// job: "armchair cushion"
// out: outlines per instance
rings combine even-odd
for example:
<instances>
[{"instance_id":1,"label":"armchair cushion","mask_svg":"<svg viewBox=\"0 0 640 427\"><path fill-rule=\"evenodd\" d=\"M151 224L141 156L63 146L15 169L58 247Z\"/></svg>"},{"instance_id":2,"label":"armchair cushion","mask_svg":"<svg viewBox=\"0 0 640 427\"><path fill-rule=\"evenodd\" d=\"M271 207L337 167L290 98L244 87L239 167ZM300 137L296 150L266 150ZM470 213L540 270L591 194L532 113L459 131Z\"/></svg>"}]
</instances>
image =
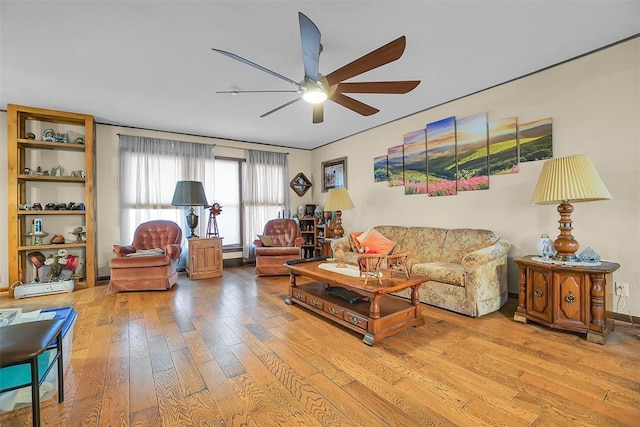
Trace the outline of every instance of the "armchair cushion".
<instances>
[{"instance_id":1,"label":"armchair cushion","mask_svg":"<svg viewBox=\"0 0 640 427\"><path fill-rule=\"evenodd\" d=\"M272 247L277 246L277 245L273 239L269 236L265 235L258 235L259 240L262 245L266 247Z\"/></svg>"}]
</instances>

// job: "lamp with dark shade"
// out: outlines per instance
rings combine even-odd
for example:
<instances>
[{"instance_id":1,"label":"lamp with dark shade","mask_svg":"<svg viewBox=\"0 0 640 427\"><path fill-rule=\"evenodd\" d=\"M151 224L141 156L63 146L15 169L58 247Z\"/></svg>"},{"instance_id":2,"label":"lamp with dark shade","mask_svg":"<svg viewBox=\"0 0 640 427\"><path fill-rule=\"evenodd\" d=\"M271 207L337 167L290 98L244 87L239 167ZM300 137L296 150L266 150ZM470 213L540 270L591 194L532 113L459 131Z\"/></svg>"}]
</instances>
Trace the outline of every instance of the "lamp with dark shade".
<instances>
[{"instance_id":1,"label":"lamp with dark shade","mask_svg":"<svg viewBox=\"0 0 640 427\"><path fill-rule=\"evenodd\" d=\"M570 203L612 199L611 195L607 189L588 156L584 155L571 156L551 159L544 164L532 198L532 203L539 204L559 204L558 211L560 215L559 226L560 234L554 242L554 248L557 252L553 260L574 262L579 260L575 254L579 246L571 232L573 228L570 216L573 211L573 207Z\"/></svg>"},{"instance_id":2,"label":"lamp with dark shade","mask_svg":"<svg viewBox=\"0 0 640 427\"><path fill-rule=\"evenodd\" d=\"M190 213L186 216L187 224L191 231L189 238L198 238L194 231L198 224L198 215L195 214L194 210L194 206L208 206L208 202L206 196L202 183L198 181L177 181L172 201L172 206L190 206Z\"/></svg>"},{"instance_id":3,"label":"lamp with dark shade","mask_svg":"<svg viewBox=\"0 0 640 427\"><path fill-rule=\"evenodd\" d=\"M324 207L324 211L336 211L336 224L334 229L335 237L338 238L344 236L344 231L341 220L342 210L352 209L354 206L346 189L347 188L338 188L336 189L329 189L328 194L327 201Z\"/></svg>"}]
</instances>

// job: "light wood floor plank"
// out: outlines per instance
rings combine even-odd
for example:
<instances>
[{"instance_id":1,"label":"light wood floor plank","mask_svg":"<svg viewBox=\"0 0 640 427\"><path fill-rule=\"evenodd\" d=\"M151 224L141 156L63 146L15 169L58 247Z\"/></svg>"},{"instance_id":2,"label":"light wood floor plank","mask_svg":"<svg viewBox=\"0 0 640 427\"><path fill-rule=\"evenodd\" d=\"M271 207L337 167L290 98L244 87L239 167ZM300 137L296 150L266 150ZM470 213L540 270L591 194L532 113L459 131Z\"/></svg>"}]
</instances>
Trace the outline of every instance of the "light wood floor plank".
<instances>
[{"instance_id":1,"label":"light wood floor plank","mask_svg":"<svg viewBox=\"0 0 640 427\"><path fill-rule=\"evenodd\" d=\"M161 292L110 292L105 285L69 293L16 300L0 295L0 308L21 307L24 311L71 306L77 311L68 368L65 373L65 401L59 405L55 396L41 403L43 426L205 426L354 425L369 426L467 425L542 426L573 425L588 426L637 426L640 419L640 342L637 327L618 321L604 346L588 342L583 334L557 331L532 323L523 325L512 320L517 302L511 300L497 312L475 318L423 305L425 325L402 332L371 348L362 342L362 336L299 307L283 303L290 283L288 277L255 277L253 267L227 267L222 278L193 281L181 275L175 288ZM31 407L26 407L0 415L0 427L31 425Z\"/></svg>"},{"instance_id":2,"label":"light wood floor plank","mask_svg":"<svg viewBox=\"0 0 640 427\"><path fill-rule=\"evenodd\" d=\"M163 426L192 426L193 424L184 394L182 392L176 373L175 369L171 368L154 374L155 391L158 398L158 406Z\"/></svg>"},{"instance_id":3,"label":"light wood floor plank","mask_svg":"<svg viewBox=\"0 0 640 427\"><path fill-rule=\"evenodd\" d=\"M135 413L151 408L157 407L158 403L158 399L155 390L151 360L148 358L131 360L130 361L129 390L130 394L130 412Z\"/></svg>"}]
</instances>

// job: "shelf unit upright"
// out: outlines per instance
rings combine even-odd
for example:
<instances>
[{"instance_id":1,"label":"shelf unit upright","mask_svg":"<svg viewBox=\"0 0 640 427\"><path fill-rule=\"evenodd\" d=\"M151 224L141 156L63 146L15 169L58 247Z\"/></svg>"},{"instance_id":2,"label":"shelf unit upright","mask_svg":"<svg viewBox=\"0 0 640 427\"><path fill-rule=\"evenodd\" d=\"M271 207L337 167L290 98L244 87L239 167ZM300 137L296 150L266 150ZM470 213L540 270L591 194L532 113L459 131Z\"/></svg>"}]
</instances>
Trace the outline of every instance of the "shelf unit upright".
<instances>
[{"instance_id":1,"label":"shelf unit upright","mask_svg":"<svg viewBox=\"0 0 640 427\"><path fill-rule=\"evenodd\" d=\"M317 232L316 234L317 219L312 216L306 216L298 219L301 232L301 236L303 237L304 241L302 245L302 258L310 258L316 256L316 240Z\"/></svg>"},{"instance_id":2,"label":"shelf unit upright","mask_svg":"<svg viewBox=\"0 0 640 427\"><path fill-rule=\"evenodd\" d=\"M27 254L32 251L42 252L45 257L53 255L60 249L64 248L71 254L79 256L83 264L78 266L81 274L75 281L75 286L80 288L96 286L95 200L95 121L91 115L9 104L7 109L8 133L8 258L9 297L13 297L12 284L19 281L24 283L34 280L34 267L27 263ZM37 202L45 209L47 204L84 203L84 210L40 210L24 209L25 205L31 205ZM34 218L42 218L43 230L49 233L42 243L37 245L27 233L31 231ZM43 131L51 129L58 134L69 135L68 142L52 142L43 140ZM83 226L85 231L84 239L72 241L68 228ZM35 172L39 166L48 171L64 164L64 171L58 176L51 174L29 172L25 167ZM50 239L56 234L64 235L65 243L51 244ZM71 171L85 172L79 174ZM82 142L76 140L83 138Z\"/></svg>"}]
</instances>

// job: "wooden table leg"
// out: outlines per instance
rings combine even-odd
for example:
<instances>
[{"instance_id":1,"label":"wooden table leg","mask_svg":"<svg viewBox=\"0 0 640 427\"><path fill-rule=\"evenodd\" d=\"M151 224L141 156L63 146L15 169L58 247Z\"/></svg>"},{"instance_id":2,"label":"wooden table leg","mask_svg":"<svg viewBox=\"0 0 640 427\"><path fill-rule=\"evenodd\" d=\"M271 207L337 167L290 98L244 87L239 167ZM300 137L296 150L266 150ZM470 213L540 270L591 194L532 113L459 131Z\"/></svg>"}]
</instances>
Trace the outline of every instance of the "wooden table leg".
<instances>
[{"instance_id":1,"label":"wooden table leg","mask_svg":"<svg viewBox=\"0 0 640 427\"><path fill-rule=\"evenodd\" d=\"M286 296L284 302L287 304L291 305L293 304L292 300L294 288L297 287L296 279L296 275L292 272L290 272L290 282L289 295Z\"/></svg>"},{"instance_id":2,"label":"wooden table leg","mask_svg":"<svg viewBox=\"0 0 640 427\"><path fill-rule=\"evenodd\" d=\"M526 310L526 291L527 293L526 284L527 280L526 275L526 268L520 266L519 271L519 288L518 305L515 313L514 314L514 320L521 323L527 323Z\"/></svg>"},{"instance_id":3,"label":"wooden table leg","mask_svg":"<svg viewBox=\"0 0 640 427\"><path fill-rule=\"evenodd\" d=\"M591 318L588 331L587 332L587 339L588 341L600 344L604 344L607 336L610 331L610 326L607 321L605 311L605 291L606 283L604 274L590 274L589 277L592 284L590 292L591 299L590 304Z\"/></svg>"},{"instance_id":4,"label":"wooden table leg","mask_svg":"<svg viewBox=\"0 0 640 427\"><path fill-rule=\"evenodd\" d=\"M370 317L374 319L379 319L380 317L380 300L382 296L382 294L374 294L374 295L371 301L370 310Z\"/></svg>"}]
</instances>

